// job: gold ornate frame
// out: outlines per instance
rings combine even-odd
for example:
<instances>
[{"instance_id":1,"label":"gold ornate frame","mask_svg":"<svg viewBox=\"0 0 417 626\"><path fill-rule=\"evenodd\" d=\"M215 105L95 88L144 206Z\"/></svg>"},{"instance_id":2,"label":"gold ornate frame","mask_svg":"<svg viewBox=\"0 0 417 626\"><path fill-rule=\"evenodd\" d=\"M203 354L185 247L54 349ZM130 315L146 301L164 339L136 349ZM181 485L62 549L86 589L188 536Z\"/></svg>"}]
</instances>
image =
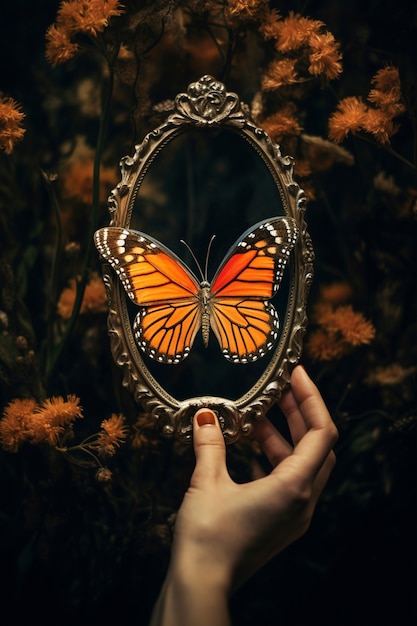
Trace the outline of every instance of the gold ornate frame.
<instances>
[{"instance_id":1,"label":"gold ornate frame","mask_svg":"<svg viewBox=\"0 0 417 626\"><path fill-rule=\"evenodd\" d=\"M306 196L293 178L293 161L291 157L281 155L279 146L273 143L268 135L250 120L248 109L235 93L228 92L223 84L210 76L206 75L188 86L187 92L176 95L172 114L168 114L165 122L146 135L142 143L136 146L134 155L121 159L121 180L110 195L108 203L112 226L129 228L136 196L145 175L157 155L174 138L192 129L228 129L238 134L249 143L266 165L280 195L286 214L294 218L299 228L299 236L290 258L290 286L286 314L279 340L271 359L254 385L242 396L236 400L213 396L194 397L183 401L178 400L159 384L146 365L135 342L127 309L126 296L120 281L108 264L103 263L103 276L109 302L108 328L112 353L116 364L123 369L123 385L131 390L136 402L153 415L161 424L163 433L188 443L192 440L192 418L198 408L209 407L218 414L226 442L230 443L251 432L253 419L261 418L280 397L290 380L291 370L300 358L307 320L305 311L307 298L313 276L313 264L314 254L304 219Z\"/></svg>"}]
</instances>

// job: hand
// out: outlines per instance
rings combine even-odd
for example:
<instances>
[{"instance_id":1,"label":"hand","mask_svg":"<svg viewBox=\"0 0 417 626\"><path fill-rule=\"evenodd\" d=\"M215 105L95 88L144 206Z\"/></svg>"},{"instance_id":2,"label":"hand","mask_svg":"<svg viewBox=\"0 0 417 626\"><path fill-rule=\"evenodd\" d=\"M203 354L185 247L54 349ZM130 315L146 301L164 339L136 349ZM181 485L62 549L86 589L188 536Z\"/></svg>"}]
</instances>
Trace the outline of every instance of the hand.
<instances>
[{"instance_id":1,"label":"hand","mask_svg":"<svg viewBox=\"0 0 417 626\"><path fill-rule=\"evenodd\" d=\"M273 468L269 475L247 484L235 484L227 472L224 439L218 422L213 412L203 408L195 414L193 429L196 466L189 487L177 516L171 562L165 586L161 596L159 620L153 624L174 625L228 624L227 599L230 592L241 584L272 557L307 531L317 501L336 462L332 449L337 439L337 431L317 388L301 366L293 370L290 389L282 395L280 406L288 422L293 445L288 444L266 417L254 424L254 434Z\"/></svg>"}]
</instances>

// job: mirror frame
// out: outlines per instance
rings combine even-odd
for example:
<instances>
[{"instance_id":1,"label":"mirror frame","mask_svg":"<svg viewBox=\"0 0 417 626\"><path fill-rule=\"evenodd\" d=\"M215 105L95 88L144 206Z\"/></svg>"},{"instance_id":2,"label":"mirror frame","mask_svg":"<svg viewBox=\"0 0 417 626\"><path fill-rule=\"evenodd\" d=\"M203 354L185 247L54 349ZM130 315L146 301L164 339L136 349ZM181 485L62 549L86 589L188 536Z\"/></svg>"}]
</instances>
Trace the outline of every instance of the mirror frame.
<instances>
[{"instance_id":1,"label":"mirror frame","mask_svg":"<svg viewBox=\"0 0 417 626\"><path fill-rule=\"evenodd\" d=\"M143 141L136 146L133 156L125 156L120 162L121 180L109 196L110 225L129 229L133 209L140 186L151 164L166 144L179 135L195 129L228 129L236 133L249 143L266 165L274 181L281 198L285 213L296 220L299 230L299 235L288 264L291 277L285 320L273 355L265 369L254 385L242 396L236 400L213 396L200 396L181 401L176 399L162 387L149 371L135 342L127 309L125 292L121 282L108 263L103 262L103 277L109 302L108 329L113 358L123 372L122 384L132 392L135 400L161 424L163 434L187 443L192 442L192 419L197 409L207 407L215 411L219 417L226 443L231 443L252 432L252 420L261 418L279 398L289 384L291 372L301 356L303 338L307 324L306 303L313 276L314 253L304 218L307 197L293 178L293 159L289 156L282 156L278 145L273 143L267 133L251 121L248 107L241 102L237 94L227 91L225 85L208 75L204 75L197 81L190 84L186 92L177 95L166 121L146 135Z\"/></svg>"}]
</instances>

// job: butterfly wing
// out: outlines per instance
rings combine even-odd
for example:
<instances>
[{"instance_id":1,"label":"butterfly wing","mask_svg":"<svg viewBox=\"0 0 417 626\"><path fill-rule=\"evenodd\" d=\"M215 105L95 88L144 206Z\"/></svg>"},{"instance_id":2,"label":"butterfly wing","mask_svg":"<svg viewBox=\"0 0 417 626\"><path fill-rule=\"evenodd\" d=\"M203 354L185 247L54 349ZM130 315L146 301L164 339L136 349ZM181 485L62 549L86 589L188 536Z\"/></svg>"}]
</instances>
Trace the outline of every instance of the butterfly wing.
<instances>
[{"instance_id":1,"label":"butterfly wing","mask_svg":"<svg viewBox=\"0 0 417 626\"><path fill-rule=\"evenodd\" d=\"M278 336L279 324L278 313L269 301L279 288L287 261L298 237L298 228L294 219L289 217L276 217L260 222L243 234L226 256L213 280L210 317L212 329L218 340L224 355L230 361L241 363L256 360L272 348Z\"/></svg>"},{"instance_id":2,"label":"butterfly wing","mask_svg":"<svg viewBox=\"0 0 417 626\"><path fill-rule=\"evenodd\" d=\"M136 341L142 350L150 357L161 362L177 363L187 356L201 324L201 311L198 295L200 287L196 278L179 258L161 243L144 233L117 227L107 227L98 230L93 237L99 253L112 267L118 275L127 294L131 300L142 308L134 320L133 329Z\"/></svg>"}]
</instances>

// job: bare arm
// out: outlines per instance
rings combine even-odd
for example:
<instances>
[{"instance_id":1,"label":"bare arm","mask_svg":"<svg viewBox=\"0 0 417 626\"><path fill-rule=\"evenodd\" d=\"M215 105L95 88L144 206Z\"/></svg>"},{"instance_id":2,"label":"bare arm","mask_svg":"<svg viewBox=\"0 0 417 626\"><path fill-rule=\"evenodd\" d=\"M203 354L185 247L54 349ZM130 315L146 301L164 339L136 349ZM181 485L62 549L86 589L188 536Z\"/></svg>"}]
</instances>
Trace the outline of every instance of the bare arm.
<instances>
[{"instance_id":1,"label":"bare arm","mask_svg":"<svg viewBox=\"0 0 417 626\"><path fill-rule=\"evenodd\" d=\"M151 626L229 626L228 599L231 592L245 581L272 557L306 532L318 499L336 462L332 449L337 439L337 431L317 388L302 367L295 367L291 380L291 388L283 396L280 406L288 422L293 445L287 443L266 417L255 424L254 434L274 469L269 475L247 484L235 484L227 472L224 438L214 413L207 409L198 410L194 419L194 445L196 456L196 467L177 517L170 567L151 622Z\"/></svg>"}]
</instances>

